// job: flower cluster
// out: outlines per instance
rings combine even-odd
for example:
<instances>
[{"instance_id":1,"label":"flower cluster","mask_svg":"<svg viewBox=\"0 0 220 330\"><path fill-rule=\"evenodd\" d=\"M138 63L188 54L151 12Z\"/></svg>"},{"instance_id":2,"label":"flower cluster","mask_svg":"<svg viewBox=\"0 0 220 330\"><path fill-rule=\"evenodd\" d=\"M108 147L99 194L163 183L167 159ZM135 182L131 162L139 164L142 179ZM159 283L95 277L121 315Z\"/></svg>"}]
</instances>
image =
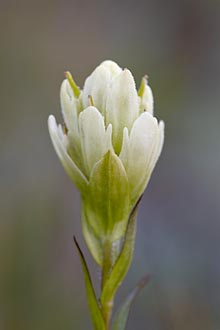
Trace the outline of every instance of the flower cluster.
<instances>
[{"instance_id":1,"label":"flower cluster","mask_svg":"<svg viewBox=\"0 0 220 330\"><path fill-rule=\"evenodd\" d=\"M122 69L115 63L111 61L105 61L95 69L91 75L86 79L83 90L79 89L68 72L61 86L61 103L64 125L57 125L54 116L50 116L48 121L50 135L55 149L66 171L82 195L83 231L86 241L95 260L100 264L102 263L102 243L107 238L113 242L121 239L124 234L129 213L145 189L161 152L164 138L164 123L158 121L153 115L153 96L146 77L143 78L139 89L137 92L133 76L128 69Z\"/></svg>"}]
</instances>

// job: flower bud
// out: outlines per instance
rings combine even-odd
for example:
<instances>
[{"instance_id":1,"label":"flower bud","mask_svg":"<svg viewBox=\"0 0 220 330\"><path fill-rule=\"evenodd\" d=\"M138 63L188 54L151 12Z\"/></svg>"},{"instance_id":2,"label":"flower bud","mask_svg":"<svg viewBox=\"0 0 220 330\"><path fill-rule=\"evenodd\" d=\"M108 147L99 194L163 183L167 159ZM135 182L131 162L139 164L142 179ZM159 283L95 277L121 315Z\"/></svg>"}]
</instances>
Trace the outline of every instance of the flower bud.
<instances>
[{"instance_id":1,"label":"flower bud","mask_svg":"<svg viewBox=\"0 0 220 330\"><path fill-rule=\"evenodd\" d=\"M128 69L123 70L115 63L111 61L105 61L95 69L93 73L86 79L83 91L79 90L69 72L61 87L61 102L62 112L65 124L65 129L57 125L54 117L50 116L48 122L50 135L55 149L66 171L81 193L82 199L82 218L83 232L88 246L95 260L101 266L103 258L102 248L106 240L113 242L119 240L124 236L129 214L146 187L162 149L164 137L164 124L153 117L153 98L151 90L147 83L147 78L143 78L139 91L137 92L133 76Z\"/></svg>"}]
</instances>

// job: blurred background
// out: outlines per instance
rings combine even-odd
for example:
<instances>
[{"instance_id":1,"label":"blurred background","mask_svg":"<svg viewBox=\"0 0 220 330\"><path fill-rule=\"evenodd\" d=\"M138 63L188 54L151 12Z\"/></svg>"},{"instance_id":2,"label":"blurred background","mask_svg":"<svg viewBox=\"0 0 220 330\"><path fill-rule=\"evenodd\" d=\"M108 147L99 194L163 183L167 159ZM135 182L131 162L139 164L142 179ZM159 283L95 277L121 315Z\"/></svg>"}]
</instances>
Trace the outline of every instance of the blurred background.
<instances>
[{"instance_id":1,"label":"blurred background","mask_svg":"<svg viewBox=\"0 0 220 330\"><path fill-rule=\"evenodd\" d=\"M214 0L145 0L140 1L38 0L0 0L0 109L1 113L0 132L0 330L50 330L91 329L80 263L72 239L73 234L77 235L92 270L95 287L99 287L99 271L90 258L82 238L80 223L80 196L67 177L53 149L47 130L47 117L52 112L60 120L59 89L66 69L70 70L81 88L84 80L102 60L111 59L132 71L138 84L143 75L148 73L155 98L155 115L166 122L166 138L163 152L141 204L134 261L127 277L117 296L116 306L122 301L141 276L147 273L154 274L151 283L137 299L131 313L127 330L220 330L220 128L220 0Z\"/></svg>"}]
</instances>

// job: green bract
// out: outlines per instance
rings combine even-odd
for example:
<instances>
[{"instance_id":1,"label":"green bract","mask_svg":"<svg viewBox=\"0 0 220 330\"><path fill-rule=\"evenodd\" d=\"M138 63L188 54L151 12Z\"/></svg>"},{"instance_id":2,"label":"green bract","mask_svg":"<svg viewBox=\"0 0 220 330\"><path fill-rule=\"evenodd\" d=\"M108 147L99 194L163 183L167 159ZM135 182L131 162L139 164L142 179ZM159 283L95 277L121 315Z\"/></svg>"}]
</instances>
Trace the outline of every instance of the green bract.
<instances>
[{"instance_id":1,"label":"green bract","mask_svg":"<svg viewBox=\"0 0 220 330\"><path fill-rule=\"evenodd\" d=\"M81 193L82 197L82 216L83 232L90 251L99 265L103 263L103 247L106 241L117 243L124 236L130 212L145 189L155 165L161 152L164 136L164 126L163 122L158 123L157 119L153 116L153 95L145 77L143 78L138 93L131 72L127 69L122 70L117 64L111 61L105 61L95 69L93 73L86 79L83 90L78 89L69 72L66 75L67 79L63 81L61 88L61 104L63 117L65 123L64 127L57 125L54 116L50 116L48 120L50 135L55 149L66 171Z\"/></svg>"}]
</instances>

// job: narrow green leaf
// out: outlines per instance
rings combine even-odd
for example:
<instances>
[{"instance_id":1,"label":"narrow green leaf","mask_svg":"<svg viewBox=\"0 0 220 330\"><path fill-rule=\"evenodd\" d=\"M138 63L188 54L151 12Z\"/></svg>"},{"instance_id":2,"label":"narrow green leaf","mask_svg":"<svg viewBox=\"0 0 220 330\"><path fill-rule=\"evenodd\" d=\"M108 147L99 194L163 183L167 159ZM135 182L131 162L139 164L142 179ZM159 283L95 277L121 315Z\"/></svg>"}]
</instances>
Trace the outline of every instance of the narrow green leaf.
<instances>
[{"instance_id":1,"label":"narrow green leaf","mask_svg":"<svg viewBox=\"0 0 220 330\"><path fill-rule=\"evenodd\" d=\"M92 283L88 268L83 254L75 237L74 236L74 241L78 251L80 258L84 275L86 289L88 304L93 324L95 330L105 330L105 326L103 318L97 301L94 289Z\"/></svg>"},{"instance_id":2,"label":"narrow green leaf","mask_svg":"<svg viewBox=\"0 0 220 330\"><path fill-rule=\"evenodd\" d=\"M148 283L150 279L150 275L146 275L145 277L140 280L136 286L132 291L124 302L120 307L117 312L114 318L112 326L112 330L125 330L125 329L128 319L131 306L137 296L140 292Z\"/></svg>"},{"instance_id":3,"label":"narrow green leaf","mask_svg":"<svg viewBox=\"0 0 220 330\"><path fill-rule=\"evenodd\" d=\"M138 206L141 199L140 198L131 213L129 219L126 232L124 241L121 252L118 257L114 266L104 286L103 290L101 294L101 302L103 306L108 302L113 300L117 289L123 280L126 275L129 268L132 260L135 240L136 232L136 219Z\"/></svg>"},{"instance_id":4,"label":"narrow green leaf","mask_svg":"<svg viewBox=\"0 0 220 330\"><path fill-rule=\"evenodd\" d=\"M75 97L78 98L80 94L80 90L78 86L76 84L72 77L71 73L68 70L67 72L66 70L65 75L73 91Z\"/></svg>"}]
</instances>

